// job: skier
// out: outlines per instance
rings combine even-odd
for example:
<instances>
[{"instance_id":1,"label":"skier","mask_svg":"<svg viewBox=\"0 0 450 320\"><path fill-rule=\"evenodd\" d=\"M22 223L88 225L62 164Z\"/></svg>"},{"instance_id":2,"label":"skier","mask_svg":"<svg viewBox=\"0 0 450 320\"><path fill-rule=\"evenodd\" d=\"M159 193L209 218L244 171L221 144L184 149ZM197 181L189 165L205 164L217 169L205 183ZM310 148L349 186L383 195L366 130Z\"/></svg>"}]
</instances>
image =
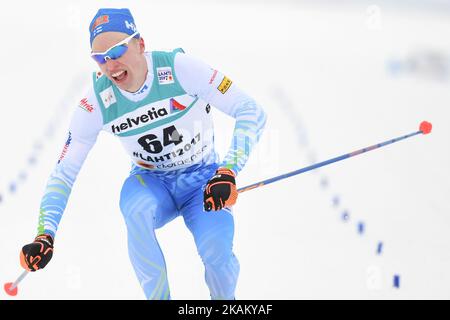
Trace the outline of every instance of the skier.
<instances>
[{"instance_id":1,"label":"skier","mask_svg":"<svg viewBox=\"0 0 450 320\"><path fill-rule=\"evenodd\" d=\"M164 258L155 235L156 230L180 215L193 236L205 269L205 278L212 299L234 299L240 264L232 251L234 223L231 207L235 204L237 197L235 178L245 164L253 147L259 139L266 121L266 114L260 106L220 72L179 49L169 52L158 51L146 52L144 40L137 29L131 13L128 9L100 8L89 26L92 57L102 71L93 73L93 84L73 114L64 148L50 176L41 202L37 235L35 241L22 247L20 258L22 267L29 271L36 271L45 267L52 257L56 232L67 203L72 187L86 157L93 146L100 131L104 130L118 137L132 160L131 171L121 190L120 207L127 229L129 257L147 299L170 299L170 295ZM211 105L236 119L231 146L224 159L220 161L214 149L214 135Z\"/></svg>"}]
</instances>

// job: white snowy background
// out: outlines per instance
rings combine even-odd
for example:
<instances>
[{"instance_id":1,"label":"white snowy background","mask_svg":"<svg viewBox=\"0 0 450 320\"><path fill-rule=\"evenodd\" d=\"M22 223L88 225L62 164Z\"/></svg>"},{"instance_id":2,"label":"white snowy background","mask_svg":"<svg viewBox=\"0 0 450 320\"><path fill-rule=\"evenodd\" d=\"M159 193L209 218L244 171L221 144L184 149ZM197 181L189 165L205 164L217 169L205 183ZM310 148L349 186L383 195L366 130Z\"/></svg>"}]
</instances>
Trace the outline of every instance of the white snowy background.
<instances>
[{"instance_id":1,"label":"white snowy background","mask_svg":"<svg viewBox=\"0 0 450 320\"><path fill-rule=\"evenodd\" d=\"M0 12L1 43L0 58L1 117L0 134L0 278L1 284L14 280L22 271L19 262L19 249L35 237L40 200L48 177L62 150L70 117L87 88L96 64L90 59L88 25L99 7L129 7L149 50L169 50L180 47L222 71L264 106L269 118L265 133L238 181L239 187L417 130L422 119L434 124L431 135L422 135L240 195L234 211L236 228L234 247L242 268L235 297L244 299L450 299L450 293L450 60L450 5L445 1L404 1L37 1L8 2ZM145 299L127 255L126 231L118 205L120 189L130 167L130 161L119 142L103 132L78 177L57 235L53 260L45 270L31 274L21 283L17 299ZM209 299L201 262L190 234L180 217L156 232L166 259L172 299ZM229 144L234 120L216 111L216 149L224 156ZM393 278L398 275L401 285L395 288ZM11 299L1 290L0 299Z\"/></svg>"}]
</instances>

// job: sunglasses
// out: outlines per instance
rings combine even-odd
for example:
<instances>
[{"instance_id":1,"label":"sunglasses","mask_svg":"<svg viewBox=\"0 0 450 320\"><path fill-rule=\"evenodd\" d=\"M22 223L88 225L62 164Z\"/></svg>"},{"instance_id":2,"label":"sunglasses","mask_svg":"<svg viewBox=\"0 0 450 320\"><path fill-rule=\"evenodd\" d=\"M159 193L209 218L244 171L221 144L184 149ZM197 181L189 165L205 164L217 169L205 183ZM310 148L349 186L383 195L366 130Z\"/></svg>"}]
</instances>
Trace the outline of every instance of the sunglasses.
<instances>
[{"instance_id":1,"label":"sunglasses","mask_svg":"<svg viewBox=\"0 0 450 320\"><path fill-rule=\"evenodd\" d=\"M117 59L121 57L125 54L128 49L128 44L131 40L134 37L140 33L136 32L131 35L113 46L107 50L103 52L99 53L100 52L93 52L92 51L91 56L94 60L100 64L105 64L107 60L113 59L111 60L113 60Z\"/></svg>"}]
</instances>

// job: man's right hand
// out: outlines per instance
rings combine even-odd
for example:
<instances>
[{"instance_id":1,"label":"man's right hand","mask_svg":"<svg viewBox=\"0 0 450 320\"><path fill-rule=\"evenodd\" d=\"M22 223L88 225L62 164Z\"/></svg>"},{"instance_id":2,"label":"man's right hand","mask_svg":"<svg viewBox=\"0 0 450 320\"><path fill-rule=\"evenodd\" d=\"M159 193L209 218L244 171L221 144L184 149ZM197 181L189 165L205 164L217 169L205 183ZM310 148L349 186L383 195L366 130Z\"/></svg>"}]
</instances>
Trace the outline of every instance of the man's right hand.
<instances>
[{"instance_id":1,"label":"man's right hand","mask_svg":"<svg viewBox=\"0 0 450 320\"><path fill-rule=\"evenodd\" d=\"M34 272L45 267L51 259L53 254L53 238L49 235L43 234L36 237L33 243L28 244L23 247L20 254L20 262L22 267L28 271Z\"/></svg>"}]
</instances>

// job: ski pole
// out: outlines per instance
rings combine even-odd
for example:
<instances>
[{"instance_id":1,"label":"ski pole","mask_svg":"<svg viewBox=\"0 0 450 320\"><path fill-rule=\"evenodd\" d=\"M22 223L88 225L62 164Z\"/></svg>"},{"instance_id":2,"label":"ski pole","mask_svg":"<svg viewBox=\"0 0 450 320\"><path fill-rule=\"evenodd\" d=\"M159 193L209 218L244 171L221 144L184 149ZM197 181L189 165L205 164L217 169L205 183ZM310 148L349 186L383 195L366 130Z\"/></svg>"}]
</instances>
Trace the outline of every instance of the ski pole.
<instances>
[{"instance_id":1,"label":"ski pole","mask_svg":"<svg viewBox=\"0 0 450 320\"><path fill-rule=\"evenodd\" d=\"M330 159L297 170L281 175L258 182L252 184L238 189L238 193L242 193L280 180L309 171L328 165L332 163L340 161L366 152L371 151L402 140L412 137L419 134L423 134L425 135L430 133L432 128L432 124L426 121L422 121L420 125L418 131L402 136L380 143L364 148Z\"/></svg>"},{"instance_id":2,"label":"ski pole","mask_svg":"<svg viewBox=\"0 0 450 320\"><path fill-rule=\"evenodd\" d=\"M7 294L11 296L16 296L18 291L18 284L25 278L28 273L26 270L22 272L22 273L17 279L14 283L9 282L4 284L4 289Z\"/></svg>"}]
</instances>

